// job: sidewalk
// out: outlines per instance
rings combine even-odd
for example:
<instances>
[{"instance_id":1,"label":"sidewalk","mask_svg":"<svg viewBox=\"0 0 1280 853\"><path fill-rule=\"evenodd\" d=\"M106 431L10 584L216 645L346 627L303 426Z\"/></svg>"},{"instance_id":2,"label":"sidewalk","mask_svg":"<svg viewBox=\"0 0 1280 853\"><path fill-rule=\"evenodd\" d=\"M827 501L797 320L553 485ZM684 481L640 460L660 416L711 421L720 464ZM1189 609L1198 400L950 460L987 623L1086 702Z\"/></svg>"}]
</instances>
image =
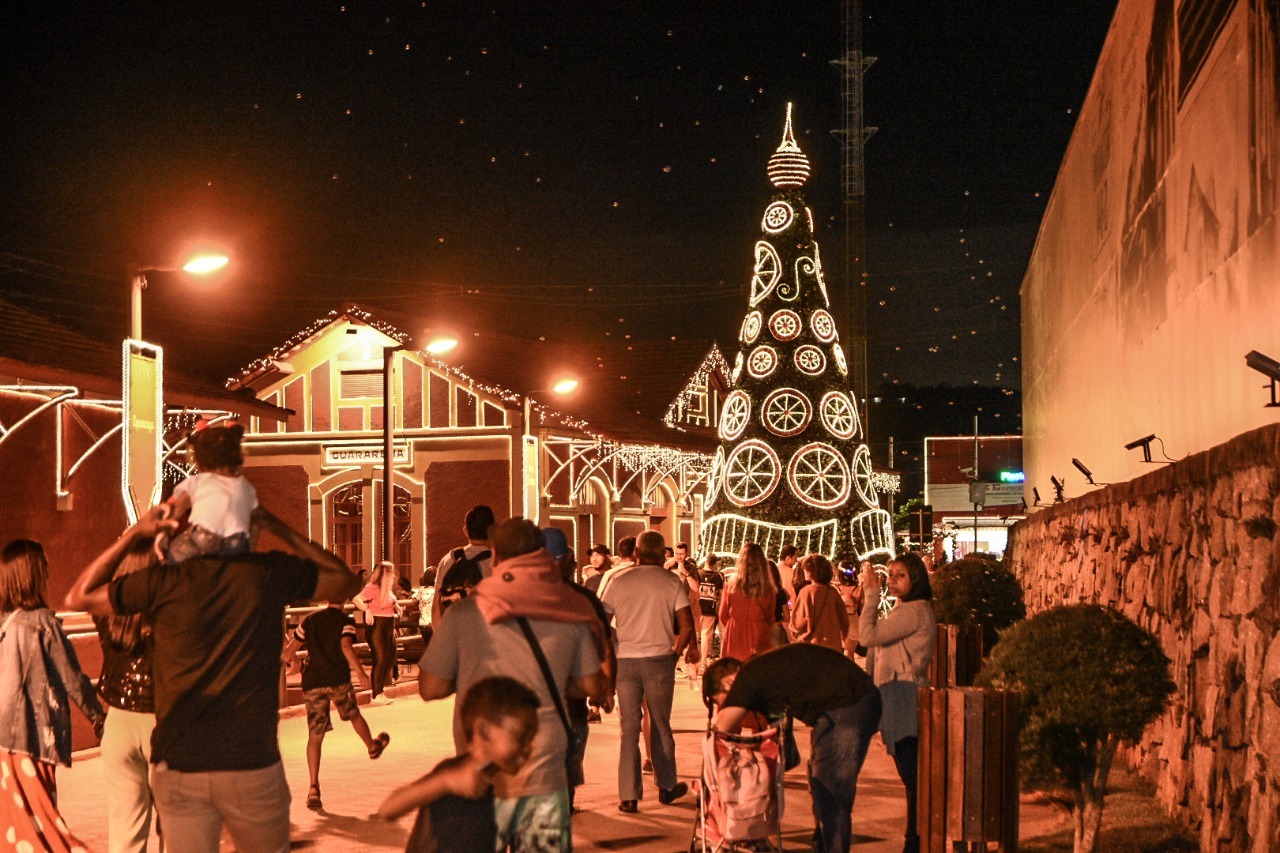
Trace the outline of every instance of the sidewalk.
<instances>
[{"instance_id":1,"label":"sidewalk","mask_svg":"<svg viewBox=\"0 0 1280 853\"><path fill-rule=\"evenodd\" d=\"M286 772L294 798L291 810L293 849L338 852L403 850L412 818L391 825L367 818L391 789L426 772L453 751L450 731L453 700L425 704L416 697L416 686L411 681L392 689L394 704L361 708L374 732L389 731L393 741L377 763L369 760L357 736L334 715L335 730L326 738L321 775L324 809L312 813L303 805L307 786L305 716L294 712L280 721L280 739ZM669 807L660 806L650 779L638 815L623 815L616 810L619 723L615 713L592 727L587 749L586 785L578 790L577 804L583 811L573 818L576 851L687 851L697 814L692 795ZM859 853L895 853L901 849L905 817L903 792L892 763L877 739L872 745L860 777L854 813L855 849ZM94 851L106 850L106 805L100 767L94 751L58 773L59 802L71 829ZM697 684L678 679L673 714L679 776L686 781L698 777L700 740L706 719ZM784 838L786 851L807 851L812 826L803 766L788 773ZM1023 806L1023 837L1053 828L1047 809ZM796 730L802 753L807 759L808 736L800 725ZM1030 821L1041 827L1028 834Z\"/></svg>"}]
</instances>

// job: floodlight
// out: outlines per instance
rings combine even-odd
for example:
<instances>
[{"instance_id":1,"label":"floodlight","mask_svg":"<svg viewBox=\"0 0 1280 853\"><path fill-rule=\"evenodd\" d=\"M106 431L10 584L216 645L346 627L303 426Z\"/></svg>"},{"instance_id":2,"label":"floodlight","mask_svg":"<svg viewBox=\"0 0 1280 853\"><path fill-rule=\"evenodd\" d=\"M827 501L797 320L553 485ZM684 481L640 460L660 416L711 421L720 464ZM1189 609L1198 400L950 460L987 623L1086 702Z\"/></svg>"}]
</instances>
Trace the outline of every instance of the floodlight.
<instances>
[{"instance_id":1,"label":"floodlight","mask_svg":"<svg viewBox=\"0 0 1280 853\"><path fill-rule=\"evenodd\" d=\"M1151 442L1155 440L1157 435L1153 434L1143 438L1137 439L1125 445L1125 450L1131 450L1141 448L1144 456L1144 462L1152 463L1151 448Z\"/></svg>"},{"instance_id":2,"label":"floodlight","mask_svg":"<svg viewBox=\"0 0 1280 853\"><path fill-rule=\"evenodd\" d=\"M1280 362L1254 350L1246 354L1245 358L1247 366L1267 377L1270 381L1269 385L1263 387L1269 387L1271 395L1271 400L1267 407L1280 407L1280 399L1278 399L1278 390L1280 390Z\"/></svg>"}]
</instances>

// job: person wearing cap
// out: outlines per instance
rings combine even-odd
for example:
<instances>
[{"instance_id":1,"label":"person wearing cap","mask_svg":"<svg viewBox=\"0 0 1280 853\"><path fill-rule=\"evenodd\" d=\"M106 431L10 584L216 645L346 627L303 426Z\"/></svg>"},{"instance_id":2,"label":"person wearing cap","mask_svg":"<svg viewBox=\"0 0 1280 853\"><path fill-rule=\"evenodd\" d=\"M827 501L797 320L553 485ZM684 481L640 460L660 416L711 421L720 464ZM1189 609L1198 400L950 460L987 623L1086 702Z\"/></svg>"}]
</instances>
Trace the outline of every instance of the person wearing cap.
<instances>
[{"instance_id":1,"label":"person wearing cap","mask_svg":"<svg viewBox=\"0 0 1280 853\"><path fill-rule=\"evenodd\" d=\"M612 560L612 554L608 546L602 543L598 543L588 551L588 564L583 570L582 583L593 589L597 589L600 581L592 579L601 576L605 570L611 566Z\"/></svg>"},{"instance_id":2,"label":"person wearing cap","mask_svg":"<svg viewBox=\"0 0 1280 853\"><path fill-rule=\"evenodd\" d=\"M494 776L495 816L503 849L563 851L572 850L570 819L571 809L567 762L571 742L558 709L572 692L604 700L605 679L601 671L600 652L607 639L597 613L586 599L566 585L545 546L544 534L531 522L517 516L494 527L490 536L494 557L491 574L477 584L470 595L450 606L448 618L441 620L420 662L419 695L427 701L465 694L477 682L490 676L507 676L520 682L539 695L538 726L528 761L514 774L499 772ZM454 739L459 755L468 747L457 703L454 715Z\"/></svg>"},{"instance_id":3,"label":"person wearing cap","mask_svg":"<svg viewBox=\"0 0 1280 853\"><path fill-rule=\"evenodd\" d=\"M575 737L570 763L570 801L572 805L576 788L585 783L584 765L585 751L591 721L601 722L599 706L589 708L587 696L569 694L566 706ZM576 561L562 529L548 527L542 530L546 549L558 566L562 577L570 588L587 599L595 611L606 634L609 630L609 618L595 593L573 580ZM600 667L605 680L603 707L606 712L612 712L614 686L616 675L616 657L612 642L605 642Z\"/></svg>"}]
</instances>

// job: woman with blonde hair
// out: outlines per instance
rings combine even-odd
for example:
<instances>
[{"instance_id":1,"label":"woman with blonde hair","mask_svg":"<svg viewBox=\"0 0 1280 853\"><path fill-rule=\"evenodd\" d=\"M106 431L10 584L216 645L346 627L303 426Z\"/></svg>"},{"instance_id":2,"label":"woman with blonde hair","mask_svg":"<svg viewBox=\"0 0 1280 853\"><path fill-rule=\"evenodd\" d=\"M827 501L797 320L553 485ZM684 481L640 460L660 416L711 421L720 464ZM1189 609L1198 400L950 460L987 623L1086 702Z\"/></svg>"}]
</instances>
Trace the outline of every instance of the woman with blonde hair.
<instances>
[{"instance_id":1,"label":"woman with blonde hair","mask_svg":"<svg viewBox=\"0 0 1280 853\"><path fill-rule=\"evenodd\" d=\"M849 617L840 594L831 584L834 574L832 565L826 557L820 554L810 554L801 560L799 567L806 581L798 594L791 618L791 632L795 642L807 642L825 646L839 652L843 652L844 639L849 629Z\"/></svg>"},{"instance_id":2,"label":"woman with blonde hair","mask_svg":"<svg viewBox=\"0 0 1280 853\"><path fill-rule=\"evenodd\" d=\"M82 673L75 653L57 618L46 603L48 564L41 544L30 540L14 540L0 552L0 822L11 850L67 851L84 847L71 835L57 808L55 765L71 765L71 724L69 706L73 701L100 732L105 717L88 678Z\"/></svg>"},{"instance_id":3,"label":"woman with blonde hair","mask_svg":"<svg viewBox=\"0 0 1280 853\"><path fill-rule=\"evenodd\" d=\"M774 621L774 612L777 592L762 548L754 543L745 543L737 558L735 576L726 585L721 600L718 614L722 629L722 656L744 661L770 648L770 628Z\"/></svg>"},{"instance_id":4,"label":"woman with blonde hair","mask_svg":"<svg viewBox=\"0 0 1280 853\"><path fill-rule=\"evenodd\" d=\"M383 693L395 662L396 650L394 630L396 618L398 572L392 562L383 560L377 564L368 584L362 590L354 602L358 608L365 610L372 619L372 627L369 632L370 644L373 661L372 696L375 700Z\"/></svg>"}]
</instances>

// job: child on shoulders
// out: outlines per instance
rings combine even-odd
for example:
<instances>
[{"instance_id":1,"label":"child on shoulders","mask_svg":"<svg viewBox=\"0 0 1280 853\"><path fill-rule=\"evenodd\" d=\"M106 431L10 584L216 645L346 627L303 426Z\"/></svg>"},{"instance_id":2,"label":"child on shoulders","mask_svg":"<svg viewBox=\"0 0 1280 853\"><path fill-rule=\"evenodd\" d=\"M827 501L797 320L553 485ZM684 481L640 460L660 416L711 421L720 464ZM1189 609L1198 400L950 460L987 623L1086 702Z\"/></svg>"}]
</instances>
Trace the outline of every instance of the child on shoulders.
<instances>
[{"instance_id":1,"label":"child on shoulders","mask_svg":"<svg viewBox=\"0 0 1280 853\"><path fill-rule=\"evenodd\" d=\"M245 428L235 421L209 426L200 421L189 438L190 453L198 473L185 478L175 489L165 517L187 521L187 527L170 540L168 536L156 537L156 554L170 564L201 556L228 558L247 553L250 549L251 520L259 505L255 487L240 474L244 461L241 443Z\"/></svg>"}]
</instances>

